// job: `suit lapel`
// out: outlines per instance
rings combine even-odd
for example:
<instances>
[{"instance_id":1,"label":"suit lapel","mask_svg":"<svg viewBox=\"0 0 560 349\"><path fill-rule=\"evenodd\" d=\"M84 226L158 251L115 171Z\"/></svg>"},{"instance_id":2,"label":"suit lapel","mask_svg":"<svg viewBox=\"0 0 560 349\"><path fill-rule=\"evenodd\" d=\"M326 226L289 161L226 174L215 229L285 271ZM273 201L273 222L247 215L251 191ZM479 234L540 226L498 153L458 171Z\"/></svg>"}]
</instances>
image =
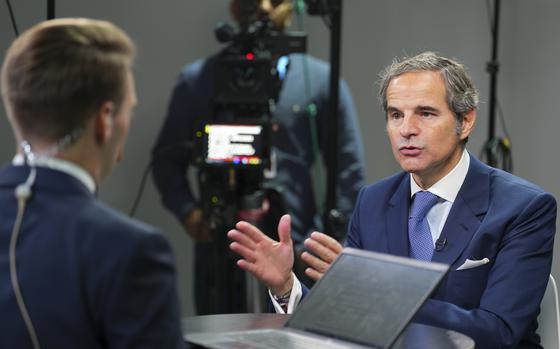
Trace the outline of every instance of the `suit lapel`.
<instances>
[{"instance_id":1,"label":"suit lapel","mask_svg":"<svg viewBox=\"0 0 560 349\"><path fill-rule=\"evenodd\" d=\"M408 257L409 253L408 230L408 213L410 202L410 176L406 174L400 184L388 203L388 209L386 217L386 230L388 245L388 249L390 254Z\"/></svg>"},{"instance_id":2,"label":"suit lapel","mask_svg":"<svg viewBox=\"0 0 560 349\"><path fill-rule=\"evenodd\" d=\"M471 155L469 170L462 186L452 207L440 236L440 240L445 239L446 243L442 251L435 251L432 261L445 263L450 265L454 263L468 245L476 231L477 231L488 209L490 184L489 168L473 157Z\"/></svg>"}]
</instances>

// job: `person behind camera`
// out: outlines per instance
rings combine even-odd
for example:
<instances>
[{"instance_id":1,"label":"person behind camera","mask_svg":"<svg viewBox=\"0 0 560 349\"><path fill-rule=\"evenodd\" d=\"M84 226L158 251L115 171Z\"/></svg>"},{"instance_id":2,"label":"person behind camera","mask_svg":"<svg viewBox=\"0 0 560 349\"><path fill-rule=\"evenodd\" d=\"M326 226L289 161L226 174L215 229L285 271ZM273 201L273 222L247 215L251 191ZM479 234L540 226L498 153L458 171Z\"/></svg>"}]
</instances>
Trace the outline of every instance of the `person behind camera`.
<instances>
[{"instance_id":1,"label":"person behind camera","mask_svg":"<svg viewBox=\"0 0 560 349\"><path fill-rule=\"evenodd\" d=\"M193 159L197 154L194 148L181 145L193 144L199 118L211 118L216 76L216 62L231 46L220 53L187 65L180 74L172 95L166 117L153 151L153 176L165 207L175 215L195 243L195 302L198 314L240 312L247 310L243 293L245 276L235 265L234 256L230 254L226 267L213 267L212 259L215 252L213 244L224 244L224 254L228 251L225 233L235 222L222 229L210 229L208 225L208 212L204 212L199 198L195 197L192 189L197 186L196 180L190 180L185 174L189 167L195 166ZM312 167L317 157L326 156L323 150L328 142L326 131L327 108L329 92L329 65L306 54L294 53L286 56L279 70L285 72L278 98L272 117L277 126L271 136L273 165L277 172L265 181L266 188L274 188L279 192L286 211L291 214L293 219L292 237L298 247L313 229L321 229L322 216L315 200ZM364 183L363 151L354 105L347 85L341 80L339 118L338 185L339 200L338 209L345 215L350 216L358 191ZM278 30L282 31L291 19L292 7L290 1L259 1L235 0L230 3L231 16L244 28L253 21L260 20ZM228 298L224 305L216 305L216 293ZM220 273L222 289L215 290L216 273ZM314 149L313 138L318 137L319 155ZM279 210L282 204L277 202L271 202L271 209ZM253 2L254 9L248 13L246 5ZM316 117L308 110L316 107Z\"/></svg>"},{"instance_id":2,"label":"person behind camera","mask_svg":"<svg viewBox=\"0 0 560 349\"><path fill-rule=\"evenodd\" d=\"M124 32L109 22L89 19L58 19L41 23L28 30L15 40L6 53L1 76L3 102L17 142L17 153L12 163L0 170L0 296L0 348L183 348L174 264L171 248L160 231L131 219L96 200L97 190L116 162L121 160L136 96L131 68L135 46Z\"/></svg>"},{"instance_id":3,"label":"person behind camera","mask_svg":"<svg viewBox=\"0 0 560 349\"><path fill-rule=\"evenodd\" d=\"M466 143L474 128L478 101L478 93L464 66L453 60L428 52L394 62L382 75L380 97L386 116L386 126L394 156L403 171L361 189L348 231L346 246L418 259L449 264L450 271L436 291L415 316L414 321L461 332L473 338L477 348L540 348L537 324L540 303L546 289L552 262L557 206L555 199L536 185L508 173L483 164L466 150ZM279 312L292 312L306 292L291 272L293 245L290 236L290 216L283 216L278 226L279 243L269 238L258 229L246 222L241 222L228 234L234 241L230 247L243 257L237 264L252 273L270 289L275 309ZM310 267L305 272L312 278L319 279L343 248L338 242L316 231L305 243L311 252L301 256Z\"/></svg>"}]
</instances>

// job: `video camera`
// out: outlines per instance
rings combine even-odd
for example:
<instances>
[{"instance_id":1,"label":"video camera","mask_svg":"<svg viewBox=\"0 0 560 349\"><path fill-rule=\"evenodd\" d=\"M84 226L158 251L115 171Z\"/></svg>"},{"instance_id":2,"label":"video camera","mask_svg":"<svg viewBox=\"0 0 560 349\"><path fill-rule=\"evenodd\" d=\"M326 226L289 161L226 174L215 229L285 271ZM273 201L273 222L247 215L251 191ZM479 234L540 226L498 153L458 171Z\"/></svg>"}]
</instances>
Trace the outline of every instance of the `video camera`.
<instances>
[{"instance_id":1,"label":"video camera","mask_svg":"<svg viewBox=\"0 0 560 349\"><path fill-rule=\"evenodd\" d=\"M264 185L264 173L271 165L271 137L274 121L272 116L289 64L286 56L291 53L306 52L306 36L302 33L286 32L274 26L268 17L246 16L248 20L240 23L239 29L234 29L230 24L219 23L215 31L218 41L229 45L213 59L214 85L210 115L202 119L196 133L198 148L196 161L200 168L201 203L211 227L221 228L233 225L240 218L240 212L244 211L259 210L266 195ZM240 2L247 14L255 14L257 1L244 0Z\"/></svg>"}]
</instances>

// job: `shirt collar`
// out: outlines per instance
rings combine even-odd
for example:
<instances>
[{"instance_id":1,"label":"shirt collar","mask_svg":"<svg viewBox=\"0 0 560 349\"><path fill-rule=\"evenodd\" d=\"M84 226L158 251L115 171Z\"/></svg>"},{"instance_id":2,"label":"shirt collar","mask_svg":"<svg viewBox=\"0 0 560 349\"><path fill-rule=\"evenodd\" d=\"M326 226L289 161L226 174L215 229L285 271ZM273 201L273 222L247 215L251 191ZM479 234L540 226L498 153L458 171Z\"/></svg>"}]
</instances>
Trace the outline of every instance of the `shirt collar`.
<instances>
[{"instance_id":1,"label":"shirt collar","mask_svg":"<svg viewBox=\"0 0 560 349\"><path fill-rule=\"evenodd\" d=\"M81 167L73 163L57 158L45 156L36 156L34 160L36 166L49 168L55 170L65 173L77 179L84 184L91 193L95 193L96 187L94 179L88 172ZM12 161L13 166L22 166L25 162L22 154L17 154Z\"/></svg>"},{"instance_id":2,"label":"shirt collar","mask_svg":"<svg viewBox=\"0 0 560 349\"><path fill-rule=\"evenodd\" d=\"M465 149L459 162L450 172L428 189L428 191L452 203L454 202L459 191L466 177L470 163L470 157L468 153ZM411 197L417 192L423 190L415 181L411 173L410 175Z\"/></svg>"}]
</instances>

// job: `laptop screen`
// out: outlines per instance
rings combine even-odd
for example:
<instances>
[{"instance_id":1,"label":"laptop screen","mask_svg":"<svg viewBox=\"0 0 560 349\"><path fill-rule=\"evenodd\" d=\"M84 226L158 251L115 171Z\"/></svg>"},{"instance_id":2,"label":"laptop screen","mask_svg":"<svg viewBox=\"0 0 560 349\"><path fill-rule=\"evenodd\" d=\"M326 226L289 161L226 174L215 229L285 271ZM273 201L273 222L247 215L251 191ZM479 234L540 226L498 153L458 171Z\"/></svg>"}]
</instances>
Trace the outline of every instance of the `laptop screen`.
<instances>
[{"instance_id":1,"label":"laptop screen","mask_svg":"<svg viewBox=\"0 0 560 349\"><path fill-rule=\"evenodd\" d=\"M447 265L416 261L411 259L346 248L298 307L285 326L380 348L387 348L393 343L425 300L431 293L448 270Z\"/></svg>"}]
</instances>

